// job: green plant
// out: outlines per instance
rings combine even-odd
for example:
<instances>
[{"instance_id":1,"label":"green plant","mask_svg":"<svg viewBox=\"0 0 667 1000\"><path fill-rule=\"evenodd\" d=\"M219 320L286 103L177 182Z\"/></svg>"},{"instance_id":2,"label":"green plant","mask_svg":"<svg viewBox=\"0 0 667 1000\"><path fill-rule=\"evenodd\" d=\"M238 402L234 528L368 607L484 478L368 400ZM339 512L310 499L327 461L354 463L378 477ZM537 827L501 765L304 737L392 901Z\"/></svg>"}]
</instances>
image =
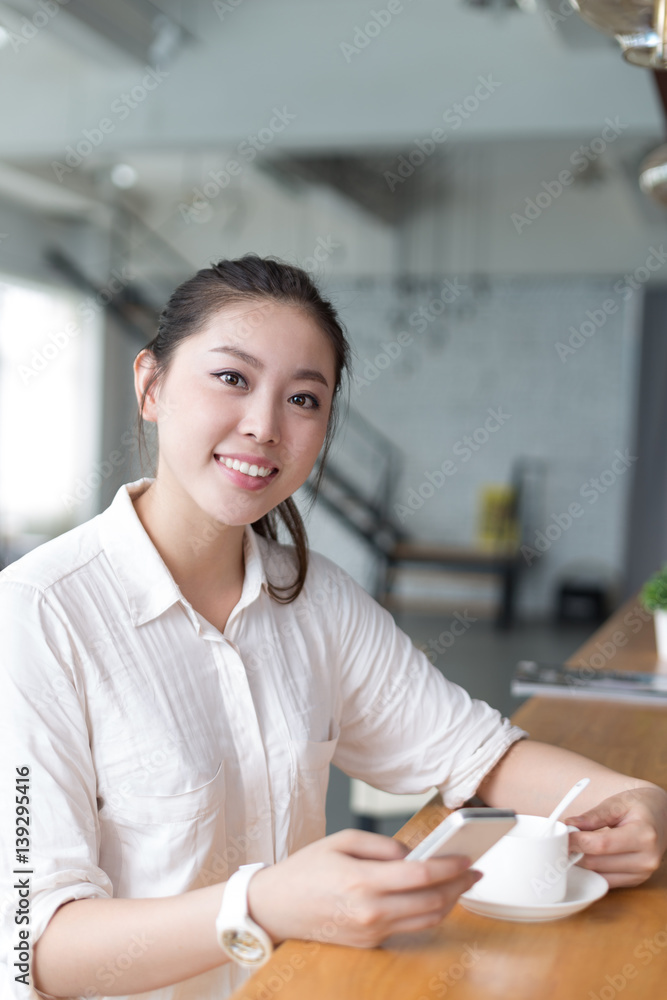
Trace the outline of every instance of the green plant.
<instances>
[{"instance_id":1,"label":"green plant","mask_svg":"<svg viewBox=\"0 0 667 1000\"><path fill-rule=\"evenodd\" d=\"M648 580L644 584L640 592L640 600L646 610L653 612L660 610L667 610L667 563L661 570L657 572Z\"/></svg>"}]
</instances>

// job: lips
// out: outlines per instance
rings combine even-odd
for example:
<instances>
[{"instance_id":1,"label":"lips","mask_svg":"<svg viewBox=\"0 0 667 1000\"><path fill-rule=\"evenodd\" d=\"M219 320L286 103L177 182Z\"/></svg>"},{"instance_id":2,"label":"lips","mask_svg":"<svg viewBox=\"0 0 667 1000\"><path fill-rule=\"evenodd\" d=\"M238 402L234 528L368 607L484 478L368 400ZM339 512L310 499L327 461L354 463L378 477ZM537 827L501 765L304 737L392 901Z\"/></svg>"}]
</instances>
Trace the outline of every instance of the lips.
<instances>
[{"instance_id":1,"label":"lips","mask_svg":"<svg viewBox=\"0 0 667 1000\"><path fill-rule=\"evenodd\" d=\"M263 488L274 480L280 471L267 460L258 457L255 461L250 462L251 455L241 458L237 456L226 456L215 454L215 460L225 474L237 485L245 489L256 490Z\"/></svg>"},{"instance_id":2,"label":"lips","mask_svg":"<svg viewBox=\"0 0 667 1000\"><path fill-rule=\"evenodd\" d=\"M264 478L268 477L272 472L277 471L275 467L266 460L257 459L256 461L248 461L237 458L220 455L215 455L216 459L226 467L250 476Z\"/></svg>"}]
</instances>

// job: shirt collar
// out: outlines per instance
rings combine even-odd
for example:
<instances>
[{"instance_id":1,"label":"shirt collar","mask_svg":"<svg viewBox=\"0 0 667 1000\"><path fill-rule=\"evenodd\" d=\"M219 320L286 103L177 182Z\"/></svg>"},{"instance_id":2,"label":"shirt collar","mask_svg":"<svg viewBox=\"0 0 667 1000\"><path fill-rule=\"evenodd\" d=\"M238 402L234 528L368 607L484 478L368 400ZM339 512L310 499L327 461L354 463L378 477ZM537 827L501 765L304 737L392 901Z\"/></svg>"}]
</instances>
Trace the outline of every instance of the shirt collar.
<instances>
[{"instance_id":1,"label":"shirt collar","mask_svg":"<svg viewBox=\"0 0 667 1000\"><path fill-rule=\"evenodd\" d=\"M100 540L114 572L125 593L132 622L136 627L156 618L175 603L181 601L186 610L194 611L183 595L144 527L131 500L144 491L155 479L147 477L120 486L109 507L99 515ZM244 553L245 573L241 597L235 609L235 615L259 597L262 586L269 588L263 559L262 538L256 534L250 525L246 525L244 536Z\"/></svg>"}]
</instances>

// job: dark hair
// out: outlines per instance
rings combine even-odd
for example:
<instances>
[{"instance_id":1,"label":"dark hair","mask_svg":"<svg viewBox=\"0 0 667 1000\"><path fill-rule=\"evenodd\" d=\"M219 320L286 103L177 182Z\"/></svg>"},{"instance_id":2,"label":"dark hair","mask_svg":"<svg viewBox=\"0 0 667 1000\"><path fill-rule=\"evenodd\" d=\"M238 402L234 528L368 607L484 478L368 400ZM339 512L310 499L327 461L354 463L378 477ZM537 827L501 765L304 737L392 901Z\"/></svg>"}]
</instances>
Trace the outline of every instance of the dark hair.
<instances>
[{"instance_id":1,"label":"dark hair","mask_svg":"<svg viewBox=\"0 0 667 1000\"><path fill-rule=\"evenodd\" d=\"M147 393L165 377L176 349L182 341L203 329L210 317L227 306L242 301L270 300L299 307L307 313L328 338L334 350L335 372L334 395L318 471L314 484L314 500L321 481L325 463L334 435L339 415L338 401L344 373L350 372L350 351L344 328L331 303L322 297L314 282L306 271L272 256L264 258L250 252L239 259L223 259L207 268L202 269L175 289L160 316L156 337L142 349L152 352L156 361L155 368L143 392L137 418L140 455L144 430L142 417ZM308 543L304 524L294 500L289 497L251 525L259 535L278 540L278 517L282 520L294 544L297 563L297 576L292 584L284 586L269 584L269 593L279 603L289 603L298 596L304 586L308 565Z\"/></svg>"}]
</instances>

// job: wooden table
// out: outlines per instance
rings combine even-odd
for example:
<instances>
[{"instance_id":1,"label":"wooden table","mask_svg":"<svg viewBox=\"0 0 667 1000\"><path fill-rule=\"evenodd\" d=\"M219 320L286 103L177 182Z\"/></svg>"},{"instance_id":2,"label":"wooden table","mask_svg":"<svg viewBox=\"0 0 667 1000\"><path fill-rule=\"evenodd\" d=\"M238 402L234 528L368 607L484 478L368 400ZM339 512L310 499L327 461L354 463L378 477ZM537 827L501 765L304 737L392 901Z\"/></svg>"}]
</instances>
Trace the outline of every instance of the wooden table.
<instances>
[{"instance_id":1,"label":"wooden table","mask_svg":"<svg viewBox=\"0 0 667 1000\"><path fill-rule=\"evenodd\" d=\"M450 996L460 1000L612 1000L617 996L646 1000L667 997L667 863L639 888L614 890L579 914L560 921L539 924L521 924L474 916L458 904L438 927L423 933L395 936L378 949L366 950L313 942L289 941L280 946L267 964L234 995L234 1000L298 1000L427 1000ZM612 767L667 787L667 709L574 699L532 698L517 711L512 720L541 741L569 748ZM600 656L609 669L656 669L653 623L633 600L621 608L568 662L600 669ZM449 812L437 795L395 835L412 847ZM335 943L335 924L331 924L331 941Z\"/></svg>"}]
</instances>

